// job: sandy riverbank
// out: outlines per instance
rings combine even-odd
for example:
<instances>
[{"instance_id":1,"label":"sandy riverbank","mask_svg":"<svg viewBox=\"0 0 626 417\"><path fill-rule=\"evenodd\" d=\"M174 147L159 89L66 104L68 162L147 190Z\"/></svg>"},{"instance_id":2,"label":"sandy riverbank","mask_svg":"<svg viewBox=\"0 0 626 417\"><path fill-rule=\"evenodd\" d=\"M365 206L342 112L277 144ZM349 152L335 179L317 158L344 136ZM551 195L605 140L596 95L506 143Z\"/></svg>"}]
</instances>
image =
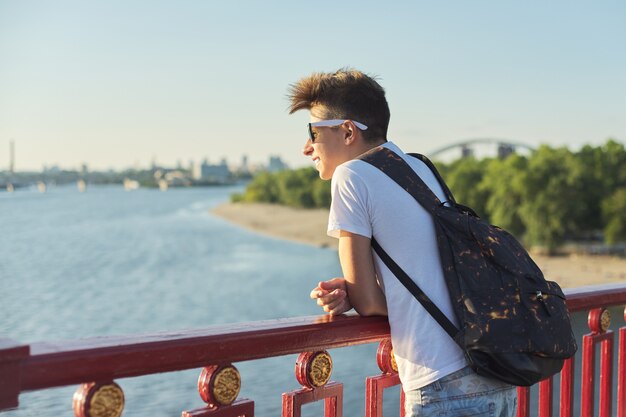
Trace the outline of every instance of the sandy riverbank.
<instances>
[{"instance_id":1,"label":"sandy riverbank","mask_svg":"<svg viewBox=\"0 0 626 417\"><path fill-rule=\"evenodd\" d=\"M212 212L216 215L250 230L264 234L321 247L337 248L337 240L327 236L326 231L328 216L328 211L323 209L303 210L268 204L256 204L226 203L215 208ZM556 281L563 287L573 287L620 282L626 282L626 259L606 256L583 256L577 255L553 257L535 255L533 257L548 279Z\"/></svg>"}]
</instances>

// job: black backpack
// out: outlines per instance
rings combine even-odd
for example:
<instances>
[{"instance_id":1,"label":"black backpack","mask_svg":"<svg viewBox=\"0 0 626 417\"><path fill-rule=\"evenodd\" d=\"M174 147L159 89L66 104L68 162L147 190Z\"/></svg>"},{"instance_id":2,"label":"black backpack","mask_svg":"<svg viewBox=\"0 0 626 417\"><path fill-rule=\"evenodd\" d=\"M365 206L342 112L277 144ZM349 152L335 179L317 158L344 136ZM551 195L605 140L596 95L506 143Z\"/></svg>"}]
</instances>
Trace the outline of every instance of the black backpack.
<instances>
[{"instance_id":1,"label":"black backpack","mask_svg":"<svg viewBox=\"0 0 626 417\"><path fill-rule=\"evenodd\" d=\"M378 255L394 274L463 350L471 367L480 375L492 377L516 386L529 386L560 371L565 359L572 357L577 349L563 292L557 283L545 280L541 271L518 241L507 232L480 219L472 209L456 203L450 191L432 163L421 154L409 154L424 162L433 172L445 193L447 201L442 203L403 159L387 148L377 147L362 155L360 159L380 169L414 197L421 206L431 214L434 222L441 261L453 308L460 327L456 328L373 238L372 245Z\"/></svg>"}]
</instances>

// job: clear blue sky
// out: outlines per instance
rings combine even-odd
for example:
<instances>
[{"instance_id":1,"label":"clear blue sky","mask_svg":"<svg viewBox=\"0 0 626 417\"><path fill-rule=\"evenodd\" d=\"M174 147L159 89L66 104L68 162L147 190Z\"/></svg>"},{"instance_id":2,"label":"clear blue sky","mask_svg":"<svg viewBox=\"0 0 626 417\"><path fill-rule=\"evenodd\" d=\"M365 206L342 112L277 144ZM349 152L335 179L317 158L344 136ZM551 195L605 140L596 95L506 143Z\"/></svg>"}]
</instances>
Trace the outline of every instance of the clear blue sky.
<instances>
[{"instance_id":1,"label":"clear blue sky","mask_svg":"<svg viewBox=\"0 0 626 417\"><path fill-rule=\"evenodd\" d=\"M534 145L544 143L577 147L585 143L600 144L610 137L626 141L626 1L414 1L392 2L370 1L154 1L150 0L64 1L0 0L0 171L8 168L9 140L16 141L17 170L40 169L44 164L77 167L84 162L93 169L147 166L153 157L161 164L226 158L237 163L245 153L252 162L265 162L270 154L279 154L293 167L310 164L300 153L305 137L306 112L288 116L285 94L288 84L314 71L332 71L347 65L379 76L391 107L390 138L408 151L424 152L467 138L505 138Z\"/></svg>"}]
</instances>

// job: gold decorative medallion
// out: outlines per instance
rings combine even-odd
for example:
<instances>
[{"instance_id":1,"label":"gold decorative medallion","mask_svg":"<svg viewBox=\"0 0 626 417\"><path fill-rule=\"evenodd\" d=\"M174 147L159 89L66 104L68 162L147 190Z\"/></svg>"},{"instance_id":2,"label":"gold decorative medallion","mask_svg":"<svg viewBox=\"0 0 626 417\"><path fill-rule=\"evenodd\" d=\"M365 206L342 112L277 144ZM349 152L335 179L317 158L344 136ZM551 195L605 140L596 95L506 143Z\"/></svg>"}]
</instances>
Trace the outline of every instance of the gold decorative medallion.
<instances>
[{"instance_id":1,"label":"gold decorative medallion","mask_svg":"<svg viewBox=\"0 0 626 417\"><path fill-rule=\"evenodd\" d=\"M319 387L325 385L329 381L332 371L332 360L330 356L327 352L323 351L317 353L312 359L310 363L309 374L309 379L314 387Z\"/></svg>"},{"instance_id":2,"label":"gold decorative medallion","mask_svg":"<svg viewBox=\"0 0 626 417\"><path fill-rule=\"evenodd\" d=\"M609 310L604 310L601 315L600 318L600 329L602 333L606 332L610 327L611 322L611 318Z\"/></svg>"},{"instance_id":3,"label":"gold decorative medallion","mask_svg":"<svg viewBox=\"0 0 626 417\"><path fill-rule=\"evenodd\" d=\"M121 416L124 406L124 395L122 390L116 383L101 386L94 394L90 402L89 413L91 417L117 417Z\"/></svg>"},{"instance_id":4,"label":"gold decorative medallion","mask_svg":"<svg viewBox=\"0 0 626 417\"><path fill-rule=\"evenodd\" d=\"M238 371L234 366L230 365L217 371L213 378L212 390L213 398L221 405L229 405L235 401L239 393L241 386L241 379Z\"/></svg>"},{"instance_id":5,"label":"gold decorative medallion","mask_svg":"<svg viewBox=\"0 0 626 417\"><path fill-rule=\"evenodd\" d=\"M119 385L113 382L107 383L89 383L81 385L74 395L73 406L75 415L79 417L120 417L124 408L125 401L123 392Z\"/></svg>"}]
</instances>

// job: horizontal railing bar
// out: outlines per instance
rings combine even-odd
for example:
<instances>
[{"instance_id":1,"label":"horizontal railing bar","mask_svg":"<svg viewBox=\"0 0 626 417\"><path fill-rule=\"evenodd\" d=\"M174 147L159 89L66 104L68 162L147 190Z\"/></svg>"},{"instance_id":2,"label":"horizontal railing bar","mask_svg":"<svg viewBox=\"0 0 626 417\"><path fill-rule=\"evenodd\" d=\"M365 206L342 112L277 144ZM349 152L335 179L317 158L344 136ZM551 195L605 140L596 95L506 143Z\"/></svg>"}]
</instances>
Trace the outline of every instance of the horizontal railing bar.
<instances>
[{"instance_id":1,"label":"horizontal railing bar","mask_svg":"<svg viewBox=\"0 0 626 417\"><path fill-rule=\"evenodd\" d=\"M389 336L389 327L385 317L362 317L355 315L332 317L326 315L283 319L215 326L202 329L120 337L100 337L53 343L43 342L30 345L31 354L22 363L22 391L41 389L92 381L101 381L189 369L219 363L238 362L310 351L335 348L375 342ZM565 291L568 301L568 308L573 312L593 308L626 304L626 284L605 285L570 289Z\"/></svg>"},{"instance_id":2,"label":"horizontal railing bar","mask_svg":"<svg viewBox=\"0 0 626 417\"><path fill-rule=\"evenodd\" d=\"M22 364L22 391L54 387L92 381L105 381L120 378L183 370L226 362L237 362L311 351L376 342L390 335L386 317L377 316L364 318L356 315L331 317L327 315L263 321L222 326L215 326L204 329L141 336L115 337L102 337L55 343L31 343L31 355Z\"/></svg>"},{"instance_id":3,"label":"horizontal railing bar","mask_svg":"<svg viewBox=\"0 0 626 417\"><path fill-rule=\"evenodd\" d=\"M594 308L604 307L608 307L626 304L626 283L616 283L612 284L598 285L572 288L564 290L567 300L567 304L569 312L574 312L586 310Z\"/></svg>"}]
</instances>

